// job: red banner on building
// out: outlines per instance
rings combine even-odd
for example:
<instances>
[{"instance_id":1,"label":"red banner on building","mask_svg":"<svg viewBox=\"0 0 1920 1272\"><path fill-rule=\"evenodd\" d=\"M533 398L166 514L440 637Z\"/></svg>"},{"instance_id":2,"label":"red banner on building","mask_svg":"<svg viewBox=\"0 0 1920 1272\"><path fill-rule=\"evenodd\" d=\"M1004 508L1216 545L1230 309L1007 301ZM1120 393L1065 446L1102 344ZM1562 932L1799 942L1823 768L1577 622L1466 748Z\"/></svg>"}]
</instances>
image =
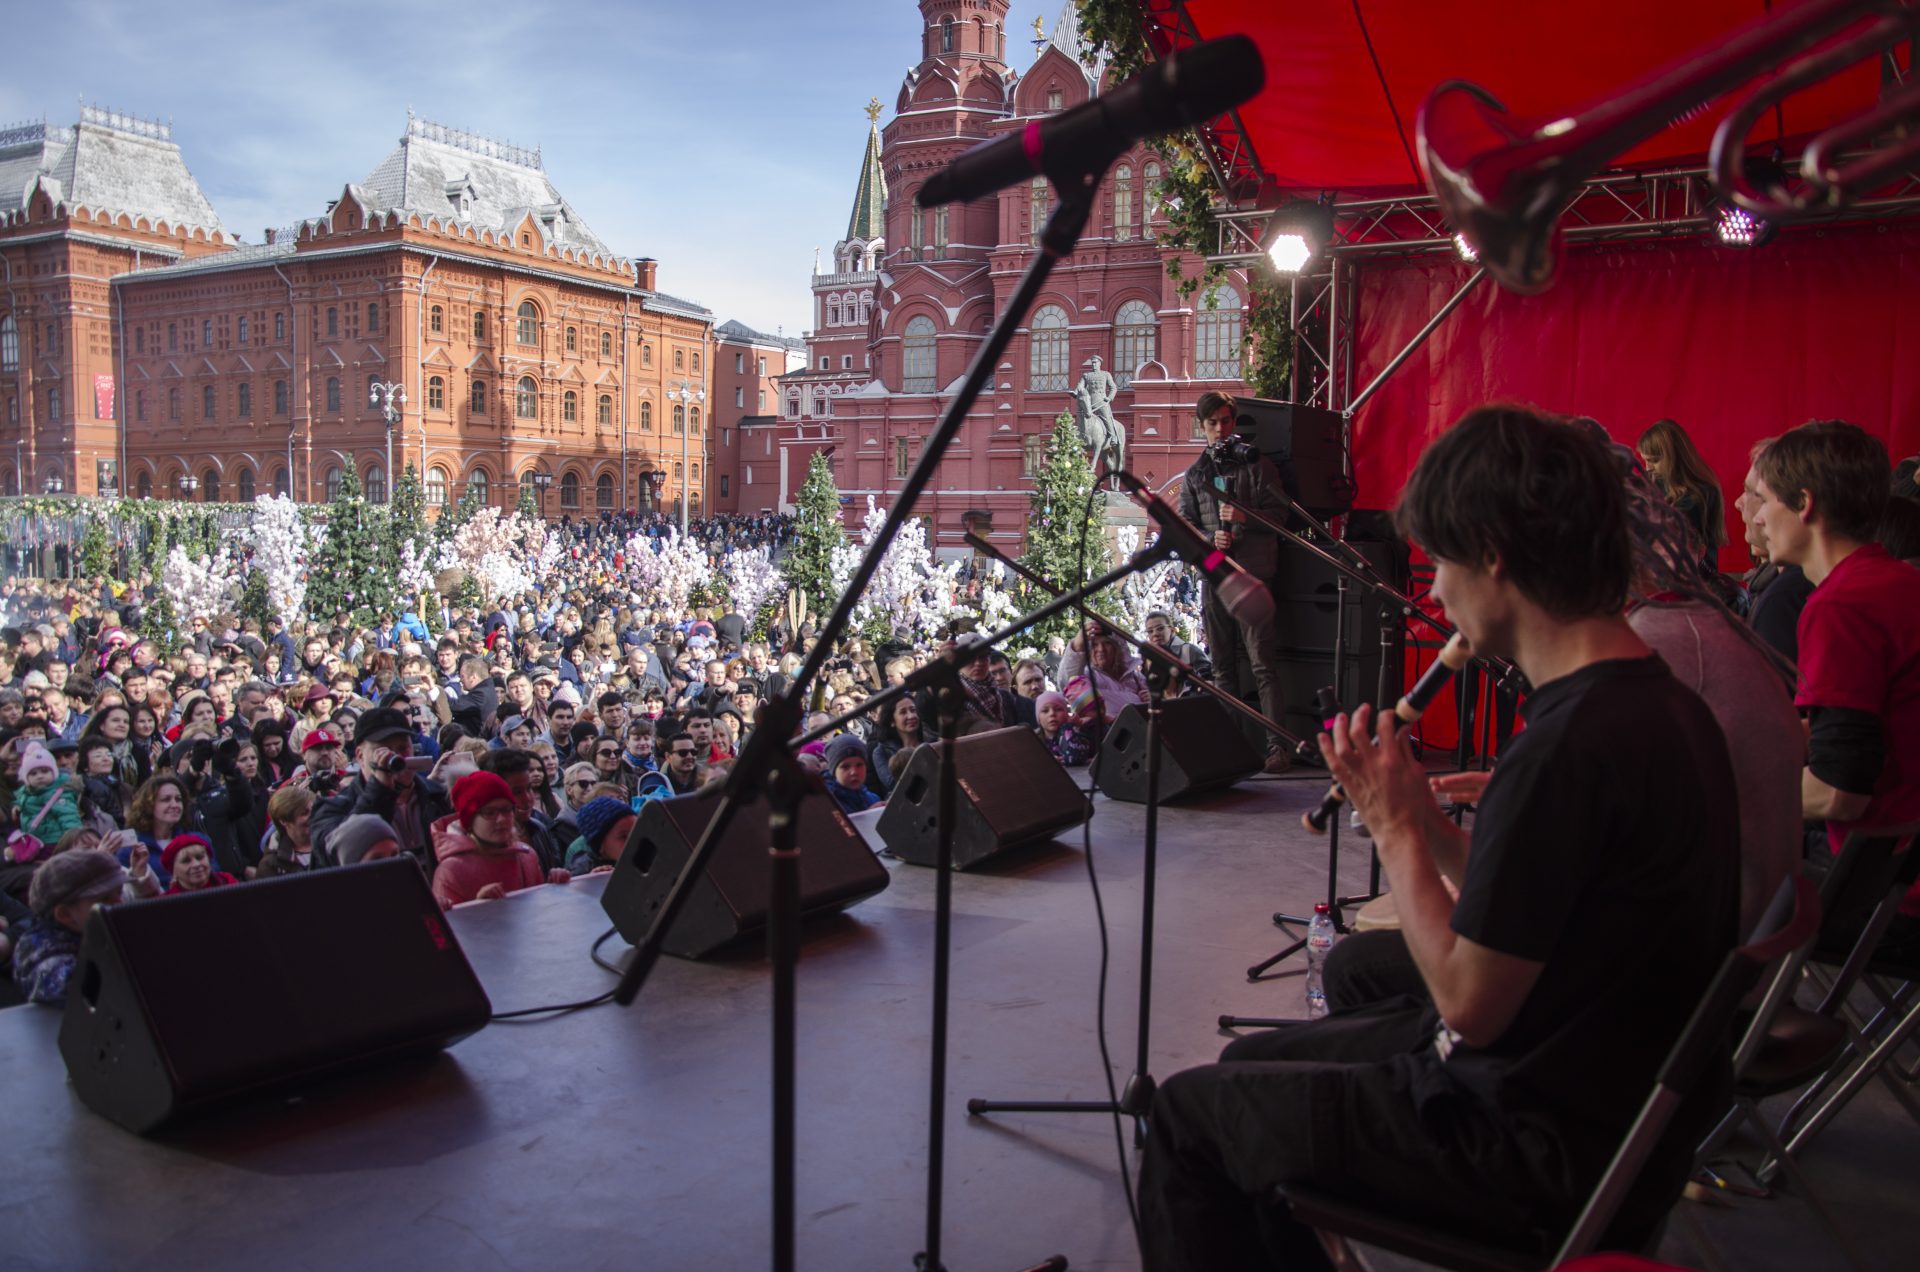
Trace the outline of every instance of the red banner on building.
<instances>
[{"instance_id":1,"label":"red banner on building","mask_svg":"<svg viewBox=\"0 0 1920 1272\"><path fill-rule=\"evenodd\" d=\"M115 382L112 374L96 374L93 379L95 399L96 419L109 420L115 418Z\"/></svg>"}]
</instances>

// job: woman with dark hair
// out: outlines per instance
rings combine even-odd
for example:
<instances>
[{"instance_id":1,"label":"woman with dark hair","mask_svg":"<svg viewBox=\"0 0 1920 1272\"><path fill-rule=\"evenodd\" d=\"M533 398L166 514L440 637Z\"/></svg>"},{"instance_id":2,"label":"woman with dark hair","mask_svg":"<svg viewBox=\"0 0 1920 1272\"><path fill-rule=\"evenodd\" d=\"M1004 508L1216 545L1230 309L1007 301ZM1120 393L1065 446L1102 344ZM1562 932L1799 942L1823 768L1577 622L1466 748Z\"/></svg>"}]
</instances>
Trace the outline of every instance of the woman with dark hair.
<instances>
[{"instance_id":1,"label":"woman with dark hair","mask_svg":"<svg viewBox=\"0 0 1920 1272\"><path fill-rule=\"evenodd\" d=\"M104 736L93 734L83 738L78 745L77 773L83 782L88 799L93 806L118 824L124 820L126 794L131 788L122 780L112 744Z\"/></svg>"},{"instance_id":2,"label":"woman with dark hair","mask_svg":"<svg viewBox=\"0 0 1920 1272\"><path fill-rule=\"evenodd\" d=\"M191 793L185 780L174 772L160 772L143 784L134 794L127 813L126 825L137 837L137 841L148 849L151 861L159 871L161 888L169 886L171 881L163 869L158 869L162 850L178 833L199 830L194 821ZM117 853L123 866L129 864L133 844L121 845Z\"/></svg>"},{"instance_id":3,"label":"woman with dark hair","mask_svg":"<svg viewBox=\"0 0 1920 1272\"><path fill-rule=\"evenodd\" d=\"M129 739L133 749L144 762L145 770L150 777L166 747L166 739L161 735L158 715L151 705L146 703L135 703L130 706L131 723Z\"/></svg>"},{"instance_id":4,"label":"woman with dark hair","mask_svg":"<svg viewBox=\"0 0 1920 1272\"><path fill-rule=\"evenodd\" d=\"M1644 431L1637 441L1637 449L1655 483L1676 509L1683 514L1709 568L1717 571L1717 553L1726 542L1724 501L1718 479L1683 429L1673 420L1661 419Z\"/></svg>"},{"instance_id":5,"label":"woman with dark hair","mask_svg":"<svg viewBox=\"0 0 1920 1272\"><path fill-rule=\"evenodd\" d=\"M287 741L292 722L285 718L264 718L257 718L252 727L251 732L259 760L259 774L266 787L272 788L287 780L298 765L298 756L292 753Z\"/></svg>"},{"instance_id":6,"label":"woman with dark hair","mask_svg":"<svg viewBox=\"0 0 1920 1272\"><path fill-rule=\"evenodd\" d=\"M876 725L873 732L871 769L881 785L881 793L889 795L903 765L896 765L892 762L897 754L907 752L929 740L924 731L917 704L910 693L895 699L888 707L883 718Z\"/></svg>"},{"instance_id":7,"label":"woman with dark hair","mask_svg":"<svg viewBox=\"0 0 1920 1272\"><path fill-rule=\"evenodd\" d=\"M134 734L134 711L144 708L132 708L119 704L100 706L83 730L78 740L81 747L80 768L84 774L88 769L84 749L92 740L99 739L109 744L116 768L119 786L126 791L134 790L152 774L153 764L149 748L138 744ZM118 803L114 811L118 817Z\"/></svg>"}]
</instances>

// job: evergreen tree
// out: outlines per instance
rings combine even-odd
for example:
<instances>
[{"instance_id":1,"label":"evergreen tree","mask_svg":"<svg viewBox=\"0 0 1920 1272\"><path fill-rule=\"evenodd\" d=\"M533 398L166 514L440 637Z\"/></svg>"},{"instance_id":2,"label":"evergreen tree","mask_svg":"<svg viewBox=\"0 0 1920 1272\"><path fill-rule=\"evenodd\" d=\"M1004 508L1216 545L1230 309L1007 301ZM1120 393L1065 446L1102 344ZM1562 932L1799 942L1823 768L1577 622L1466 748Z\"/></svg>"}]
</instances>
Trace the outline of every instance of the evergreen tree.
<instances>
[{"instance_id":1,"label":"evergreen tree","mask_svg":"<svg viewBox=\"0 0 1920 1272\"><path fill-rule=\"evenodd\" d=\"M1111 568L1111 555L1105 529L1105 497L1093 493L1096 474L1072 416L1064 412L1057 417L1042 466L1034 477L1022 564L1060 588L1074 588ZM1070 636L1079 630L1080 620L1070 613L1035 626L1027 639L1040 640L1054 633ZM1022 610L1035 608L1051 597L1024 581L1018 581L1015 594ZM1103 592L1087 606L1105 615L1118 613L1112 595Z\"/></svg>"},{"instance_id":2,"label":"evergreen tree","mask_svg":"<svg viewBox=\"0 0 1920 1272\"><path fill-rule=\"evenodd\" d=\"M413 465L409 463L395 485L388 509L390 540L397 554L397 543L410 539L423 548L429 543L426 523L424 493L421 481Z\"/></svg>"},{"instance_id":3,"label":"evergreen tree","mask_svg":"<svg viewBox=\"0 0 1920 1272\"><path fill-rule=\"evenodd\" d=\"M114 574L111 546L102 519L88 520L80 545L78 574L92 578L109 577Z\"/></svg>"},{"instance_id":4,"label":"evergreen tree","mask_svg":"<svg viewBox=\"0 0 1920 1272\"><path fill-rule=\"evenodd\" d=\"M528 479L521 482L516 507L516 514L535 521L541 520L534 487L530 474Z\"/></svg>"},{"instance_id":5,"label":"evergreen tree","mask_svg":"<svg viewBox=\"0 0 1920 1272\"><path fill-rule=\"evenodd\" d=\"M483 501L474 483L469 482L464 485L460 498L450 509L443 508L435 526L436 539L442 544L450 540L457 530L471 520L483 505Z\"/></svg>"},{"instance_id":6,"label":"evergreen tree","mask_svg":"<svg viewBox=\"0 0 1920 1272\"><path fill-rule=\"evenodd\" d=\"M832 550L847 541L841 518L841 498L825 454L816 450L810 461L808 477L798 493L795 538L780 566L792 587L802 593L816 617L830 612L836 599L832 578Z\"/></svg>"},{"instance_id":7,"label":"evergreen tree","mask_svg":"<svg viewBox=\"0 0 1920 1272\"><path fill-rule=\"evenodd\" d=\"M354 462L349 458L337 495L329 505L327 525L309 568L308 610L312 615L325 619L346 611L357 624L369 624L393 607L393 574L388 570L384 514L365 502Z\"/></svg>"},{"instance_id":8,"label":"evergreen tree","mask_svg":"<svg viewBox=\"0 0 1920 1272\"><path fill-rule=\"evenodd\" d=\"M253 619L262 624L263 631L266 620L275 613L270 596L266 571L256 565L248 571L238 607L240 617Z\"/></svg>"},{"instance_id":9,"label":"evergreen tree","mask_svg":"<svg viewBox=\"0 0 1920 1272\"><path fill-rule=\"evenodd\" d=\"M155 589L154 598L143 607L139 626L141 638L150 640L165 654L171 655L179 650L178 629L178 620L171 600L163 588Z\"/></svg>"}]
</instances>

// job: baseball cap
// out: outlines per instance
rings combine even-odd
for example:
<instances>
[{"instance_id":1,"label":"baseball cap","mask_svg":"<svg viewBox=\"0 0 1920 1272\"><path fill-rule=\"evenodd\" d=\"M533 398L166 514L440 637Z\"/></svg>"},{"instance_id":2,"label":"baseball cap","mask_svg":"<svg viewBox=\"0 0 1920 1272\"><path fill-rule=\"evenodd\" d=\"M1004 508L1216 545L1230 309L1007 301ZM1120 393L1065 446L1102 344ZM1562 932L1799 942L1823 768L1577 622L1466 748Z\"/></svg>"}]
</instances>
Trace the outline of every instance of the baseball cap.
<instances>
[{"instance_id":1,"label":"baseball cap","mask_svg":"<svg viewBox=\"0 0 1920 1272\"><path fill-rule=\"evenodd\" d=\"M308 733L302 743L302 751L320 746L342 746L342 740L340 736L332 730L324 728L316 728Z\"/></svg>"},{"instance_id":2,"label":"baseball cap","mask_svg":"<svg viewBox=\"0 0 1920 1272\"><path fill-rule=\"evenodd\" d=\"M365 742L379 742L400 736L411 737L413 730L406 716L395 708L383 707L367 711L357 721L353 736L353 744L356 749Z\"/></svg>"}]
</instances>

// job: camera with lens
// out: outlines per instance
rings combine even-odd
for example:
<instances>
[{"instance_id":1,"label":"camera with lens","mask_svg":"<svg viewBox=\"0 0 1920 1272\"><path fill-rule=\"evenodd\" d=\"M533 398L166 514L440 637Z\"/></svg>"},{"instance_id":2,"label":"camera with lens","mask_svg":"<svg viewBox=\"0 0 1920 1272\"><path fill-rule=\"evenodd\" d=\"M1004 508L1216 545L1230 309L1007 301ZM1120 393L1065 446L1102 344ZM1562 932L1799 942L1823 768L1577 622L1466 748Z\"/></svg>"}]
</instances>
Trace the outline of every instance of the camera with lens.
<instances>
[{"instance_id":1,"label":"camera with lens","mask_svg":"<svg viewBox=\"0 0 1920 1272\"><path fill-rule=\"evenodd\" d=\"M376 762L375 766L379 771L389 773L397 773L406 768L406 757L389 752L380 757Z\"/></svg>"}]
</instances>

